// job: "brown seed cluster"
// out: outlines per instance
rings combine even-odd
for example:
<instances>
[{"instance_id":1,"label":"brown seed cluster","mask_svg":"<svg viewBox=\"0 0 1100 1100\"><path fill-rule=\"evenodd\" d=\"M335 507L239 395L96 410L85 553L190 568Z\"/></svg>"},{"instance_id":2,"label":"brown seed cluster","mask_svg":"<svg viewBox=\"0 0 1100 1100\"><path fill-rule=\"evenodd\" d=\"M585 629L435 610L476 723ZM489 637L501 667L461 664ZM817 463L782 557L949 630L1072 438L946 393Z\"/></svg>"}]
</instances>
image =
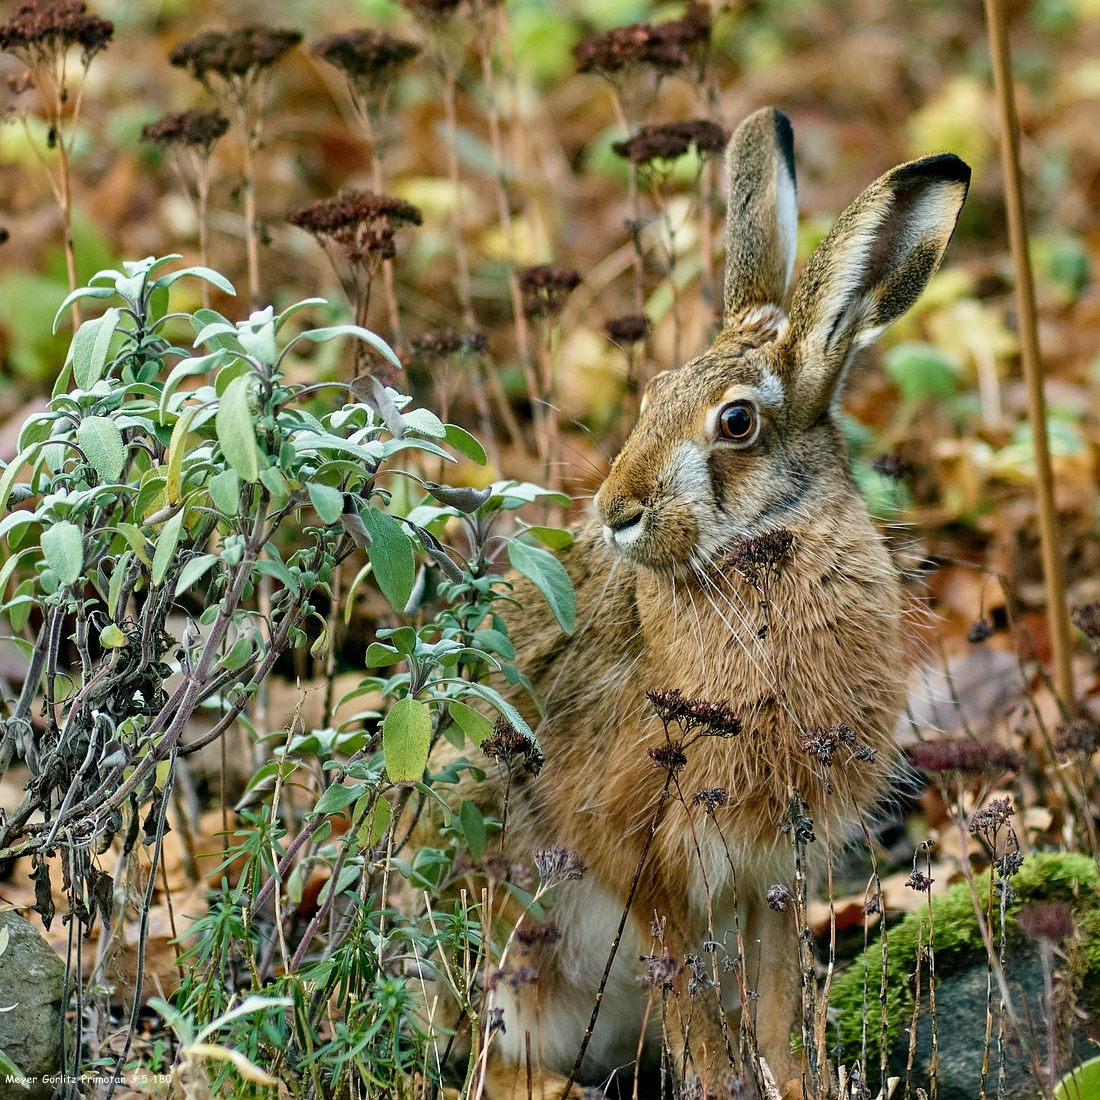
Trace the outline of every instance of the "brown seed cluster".
<instances>
[{"instance_id":1,"label":"brown seed cluster","mask_svg":"<svg viewBox=\"0 0 1100 1100\"><path fill-rule=\"evenodd\" d=\"M501 716L494 724L494 732L481 743L481 750L485 755L498 760L509 766L516 762L526 774L537 775L543 764L542 753L534 741L518 731L513 725Z\"/></svg>"},{"instance_id":2,"label":"brown seed cluster","mask_svg":"<svg viewBox=\"0 0 1100 1100\"><path fill-rule=\"evenodd\" d=\"M737 735L741 731L742 723L731 707L726 702L712 702L686 697L677 689L651 690L646 693L656 713L666 728L673 723L678 725L683 735L700 730L707 735L727 737Z\"/></svg>"},{"instance_id":3,"label":"brown seed cluster","mask_svg":"<svg viewBox=\"0 0 1100 1100\"><path fill-rule=\"evenodd\" d=\"M1056 747L1059 751L1068 755L1080 755L1088 759L1094 754L1100 741L1100 728L1093 720L1081 718L1060 726L1057 731Z\"/></svg>"},{"instance_id":4,"label":"brown seed cluster","mask_svg":"<svg viewBox=\"0 0 1100 1100\"><path fill-rule=\"evenodd\" d=\"M769 907L778 912L783 912L788 909L791 895L789 890L785 885L779 884L775 884L768 888L766 895L766 901Z\"/></svg>"},{"instance_id":5,"label":"brown seed cluster","mask_svg":"<svg viewBox=\"0 0 1100 1100\"><path fill-rule=\"evenodd\" d=\"M666 950L660 955L641 956L641 960L646 966L646 974L640 978L640 983L643 989L655 988L661 990L672 990L680 968L676 961Z\"/></svg>"},{"instance_id":6,"label":"brown seed cluster","mask_svg":"<svg viewBox=\"0 0 1100 1100\"><path fill-rule=\"evenodd\" d=\"M202 148L208 153L218 139L226 133L230 124L228 118L218 110L202 110L193 109L181 112L169 112L156 122L143 126L140 139L162 147L183 147Z\"/></svg>"},{"instance_id":7,"label":"brown seed cluster","mask_svg":"<svg viewBox=\"0 0 1100 1100\"><path fill-rule=\"evenodd\" d=\"M475 332L458 334L449 329L425 332L414 338L411 343L412 351L420 357L440 359L461 352L469 354L483 354L488 348L488 337L483 333Z\"/></svg>"},{"instance_id":8,"label":"brown seed cluster","mask_svg":"<svg viewBox=\"0 0 1100 1100\"><path fill-rule=\"evenodd\" d=\"M1009 821L1014 812L1010 797L992 800L987 806L973 815L971 819L969 828L972 835L982 835L988 837L995 833Z\"/></svg>"},{"instance_id":9,"label":"brown seed cluster","mask_svg":"<svg viewBox=\"0 0 1100 1100\"><path fill-rule=\"evenodd\" d=\"M350 262L362 262L371 253L385 258L392 258L396 253L394 234L402 225L422 225L422 214L418 208L403 200L360 190L346 190L331 198L318 200L292 212L287 217L288 222L309 232L323 244L330 242L339 246Z\"/></svg>"},{"instance_id":10,"label":"brown seed cluster","mask_svg":"<svg viewBox=\"0 0 1100 1100\"><path fill-rule=\"evenodd\" d=\"M587 865L581 856L576 852L563 846L557 846L533 851L533 858L543 888L552 888L565 882L581 880L587 872Z\"/></svg>"},{"instance_id":11,"label":"brown seed cluster","mask_svg":"<svg viewBox=\"0 0 1100 1100\"><path fill-rule=\"evenodd\" d=\"M701 805L706 813L713 814L717 809L726 804L728 796L727 789L720 787L702 788L695 792L692 799L692 805Z\"/></svg>"},{"instance_id":12,"label":"brown seed cluster","mask_svg":"<svg viewBox=\"0 0 1100 1100\"><path fill-rule=\"evenodd\" d=\"M706 3L692 3L683 18L658 24L638 23L612 29L606 33L590 36L575 45L573 51L579 72L617 73L625 68L637 65L650 65L662 73L682 68L691 63L693 50L708 43L710 31L710 14Z\"/></svg>"},{"instance_id":13,"label":"brown seed cluster","mask_svg":"<svg viewBox=\"0 0 1100 1100\"><path fill-rule=\"evenodd\" d=\"M612 144L612 149L618 155L638 165L650 163L655 160L674 160L686 154L693 145L702 156L719 152L725 147L727 136L721 126L705 119L685 122L642 126L636 135L625 141Z\"/></svg>"},{"instance_id":14,"label":"brown seed cluster","mask_svg":"<svg viewBox=\"0 0 1100 1100\"><path fill-rule=\"evenodd\" d=\"M909 749L909 760L914 767L933 774L953 773L971 775L995 775L1019 770L1022 762L1019 753L994 741L980 741L974 738L962 737L920 743Z\"/></svg>"},{"instance_id":15,"label":"brown seed cluster","mask_svg":"<svg viewBox=\"0 0 1100 1100\"><path fill-rule=\"evenodd\" d=\"M341 71L350 82L358 87L373 88L390 81L399 68L417 56L422 50L417 44L395 38L383 32L365 28L327 36L315 44L312 52Z\"/></svg>"},{"instance_id":16,"label":"brown seed cluster","mask_svg":"<svg viewBox=\"0 0 1100 1100\"><path fill-rule=\"evenodd\" d=\"M82 47L84 64L109 43L114 33L114 23L87 11L87 5L80 0L28 0L17 7L12 18L0 27L0 51L12 53L29 64L59 55L76 45Z\"/></svg>"},{"instance_id":17,"label":"brown seed cluster","mask_svg":"<svg viewBox=\"0 0 1100 1100\"><path fill-rule=\"evenodd\" d=\"M919 892L923 892L928 891L935 880L922 872L914 868L909 877L904 885L909 888Z\"/></svg>"},{"instance_id":18,"label":"brown seed cluster","mask_svg":"<svg viewBox=\"0 0 1100 1100\"><path fill-rule=\"evenodd\" d=\"M611 319L606 323L605 330L609 338L617 343L630 344L637 343L645 339L649 332L649 321L644 315L628 315Z\"/></svg>"},{"instance_id":19,"label":"brown seed cluster","mask_svg":"<svg viewBox=\"0 0 1100 1100\"><path fill-rule=\"evenodd\" d=\"M981 644L994 634L994 628L992 624L986 617L982 616L971 624L967 634L967 640L972 644Z\"/></svg>"},{"instance_id":20,"label":"brown seed cluster","mask_svg":"<svg viewBox=\"0 0 1100 1100\"><path fill-rule=\"evenodd\" d=\"M563 311L567 297L582 282L582 276L576 270L547 265L538 265L520 272L519 279L524 312L527 317L556 317Z\"/></svg>"},{"instance_id":21,"label":"brown seed cluster","mask_svg":"<svg viewBox=\"0 0 1100 1100\"><path fill-rule=\"evenodd\" d=\"M294 29L249 25L230 32L208 31L175 46L169 54L169 61L174 66L185 69L198 80L205 81L210 73L229 81L236 77L245 77L271 67L285 54L301 42L302 34Z\"/></svg>"},{"instance_id":22,"label":"brown seed cluster","mask_svg":"<svg viewBox=\"0 0 1100 1100\"><path fill-rule=\"evenodd\" d=\"M757 587L767 583L794 546L794 536L787 529L778 529L741 543L726 555L725 561L742 576L749 585Z\"/></svg>"},{"instance_id":23,"label":"brown seed cluster","mask_svg":"<svg viewBox=\"0 0 1100 1100\"><path fill-rule=\"evenodd\" d=\"M1090 603L1073 607L1071 613L1072 622L1087 637L1094 648L1100 647L1100 600Z\"/></svg>"},{"instance_id":24,"label":"brown seed cluster","mask_svg":"<svg viewBox=\"0 0 1100 1100\"><path fill-rule=\"evenodd\" d=\"M1073 936L1075 929L1075 923L1069 906L1063 902L1033 902L1022 907L1017 915L1017 922L1022 931L1032 938L1056 943Z\"/></svg>"}]
</instances>

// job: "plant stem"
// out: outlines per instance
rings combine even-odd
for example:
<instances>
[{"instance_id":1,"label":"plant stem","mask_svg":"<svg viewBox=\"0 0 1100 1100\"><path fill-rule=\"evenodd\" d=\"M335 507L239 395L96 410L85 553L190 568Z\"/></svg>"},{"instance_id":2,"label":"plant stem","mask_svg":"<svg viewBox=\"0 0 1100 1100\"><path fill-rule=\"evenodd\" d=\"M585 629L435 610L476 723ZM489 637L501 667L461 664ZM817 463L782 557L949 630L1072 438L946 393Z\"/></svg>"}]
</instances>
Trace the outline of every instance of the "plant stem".
<instances>
[{"instance_id":1,"label":"plant stem","mask_svg":"<svg viewBox=\"0 0 1100 1100\"><path fill-rule=\"evenodd\" d=\"M1029 254L1019 158L1019 131L1012 80L1011 55L1006 25L1004 0L984 0L992 61L994 84L1000 119L1000 139L1007 222L1013 260L1021 362L1027 390L1028 410L1034 450L1041 549L1047 592L1047 609L1054 679L1065 706L1073 711L1075 702L1072 666L1072 643L1065 588L1059 522L1048 439L1042 364L1038 340L1035 297Z\"/></svg>"}]
</instances>

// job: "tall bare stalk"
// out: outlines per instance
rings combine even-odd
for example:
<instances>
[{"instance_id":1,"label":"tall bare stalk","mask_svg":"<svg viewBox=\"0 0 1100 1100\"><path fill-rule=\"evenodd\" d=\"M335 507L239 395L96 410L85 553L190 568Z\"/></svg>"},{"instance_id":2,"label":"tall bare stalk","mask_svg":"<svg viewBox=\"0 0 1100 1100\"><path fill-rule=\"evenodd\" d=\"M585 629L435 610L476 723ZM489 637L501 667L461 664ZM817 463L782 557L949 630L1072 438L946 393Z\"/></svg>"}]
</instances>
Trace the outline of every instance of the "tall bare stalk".
<instances>
[{"instance_id":1,"label":"tall bare stalk","mask_svg":"<svg viewBox=\"0 0 1100 1100\"><path fill-rule=\"evenodd\" d=\"M1072 710L1076 704L1072 665L1072 641L1066 595L1059 520L1049 448L1042 362L1039 348L1034 287L1030 261L1019 157L1019 134L1004 0L984 0L1000 126L1000 139L1007 222L1014 268L1021 362L1025 380L1034 453L1042 559L1047 591L1047 609L1055 684L1065 706Z\"/></svg>"}]
</instances>

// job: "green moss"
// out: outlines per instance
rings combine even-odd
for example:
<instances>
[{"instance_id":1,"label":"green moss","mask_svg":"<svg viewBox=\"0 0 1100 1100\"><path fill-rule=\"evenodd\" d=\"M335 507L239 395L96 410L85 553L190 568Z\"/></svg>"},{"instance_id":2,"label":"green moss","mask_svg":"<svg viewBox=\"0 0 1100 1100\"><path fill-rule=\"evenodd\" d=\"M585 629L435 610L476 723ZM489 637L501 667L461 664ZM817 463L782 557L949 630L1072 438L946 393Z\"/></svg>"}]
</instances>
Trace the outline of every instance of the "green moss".
<instances>
[{"instance_id":1,"label":"green moss","mask_svg":"<svg viewBox=\"0 0 1100 1100\"><path fill-rule=\"evenodd\" d=\"M1017 896L1008 910L1006 925L1010 949L1023 938L1014 919L1021 906L1032 901L1065 901L1071 905L1082 941L1088 968L1084 988L1100 988L1100 900L1097 896L1097 870L1092 858L1076 854L1040 853L1028 857L1011 883ZM874 942L833 984L829 1002L834 1010L842 1061L851 1061L861 1048L865 974L868 994L868 1062L872 1066L878 1063L882 958L880 941ZM932 900L937 980L963 969L985 955L968 886L964 882ZM887 990L888 1046L909 1026L913 1005L916 953L919 929L922 943L928 945L928 907L909 915L887 934ZM988 897L989 872L974 878L979 898ZM922 989L928 988L927 962L922 967ZM995 937L998 917L994 912Z\"/></svg>"}]
</instances>

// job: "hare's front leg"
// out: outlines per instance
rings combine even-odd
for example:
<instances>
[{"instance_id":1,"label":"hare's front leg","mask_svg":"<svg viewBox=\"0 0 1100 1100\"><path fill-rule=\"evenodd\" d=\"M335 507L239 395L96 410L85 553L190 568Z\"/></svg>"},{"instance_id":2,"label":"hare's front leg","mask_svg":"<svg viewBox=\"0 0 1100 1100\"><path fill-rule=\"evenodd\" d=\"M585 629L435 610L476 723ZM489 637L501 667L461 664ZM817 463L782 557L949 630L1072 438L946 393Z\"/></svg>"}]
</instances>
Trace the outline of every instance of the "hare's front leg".
<instances>
[{"instance_id":1,"label":"hare's front leg","mask_svg":"<svg viewBox=\"0 0 1100 1100\"><path fill-rule=\"evenodd\" d=\"M792 1054L791 1037L800 1032L801 984L797 939L790 912L775 912L766 904L763 895L750 899L747 906L745 935L750 989L755 990L756 998L750 1009L755 1015L755 1031L758 1053L766 1062L782 1094L785 1083L802 1078L801 1062Z\"/></svg>"}]
</instances>

